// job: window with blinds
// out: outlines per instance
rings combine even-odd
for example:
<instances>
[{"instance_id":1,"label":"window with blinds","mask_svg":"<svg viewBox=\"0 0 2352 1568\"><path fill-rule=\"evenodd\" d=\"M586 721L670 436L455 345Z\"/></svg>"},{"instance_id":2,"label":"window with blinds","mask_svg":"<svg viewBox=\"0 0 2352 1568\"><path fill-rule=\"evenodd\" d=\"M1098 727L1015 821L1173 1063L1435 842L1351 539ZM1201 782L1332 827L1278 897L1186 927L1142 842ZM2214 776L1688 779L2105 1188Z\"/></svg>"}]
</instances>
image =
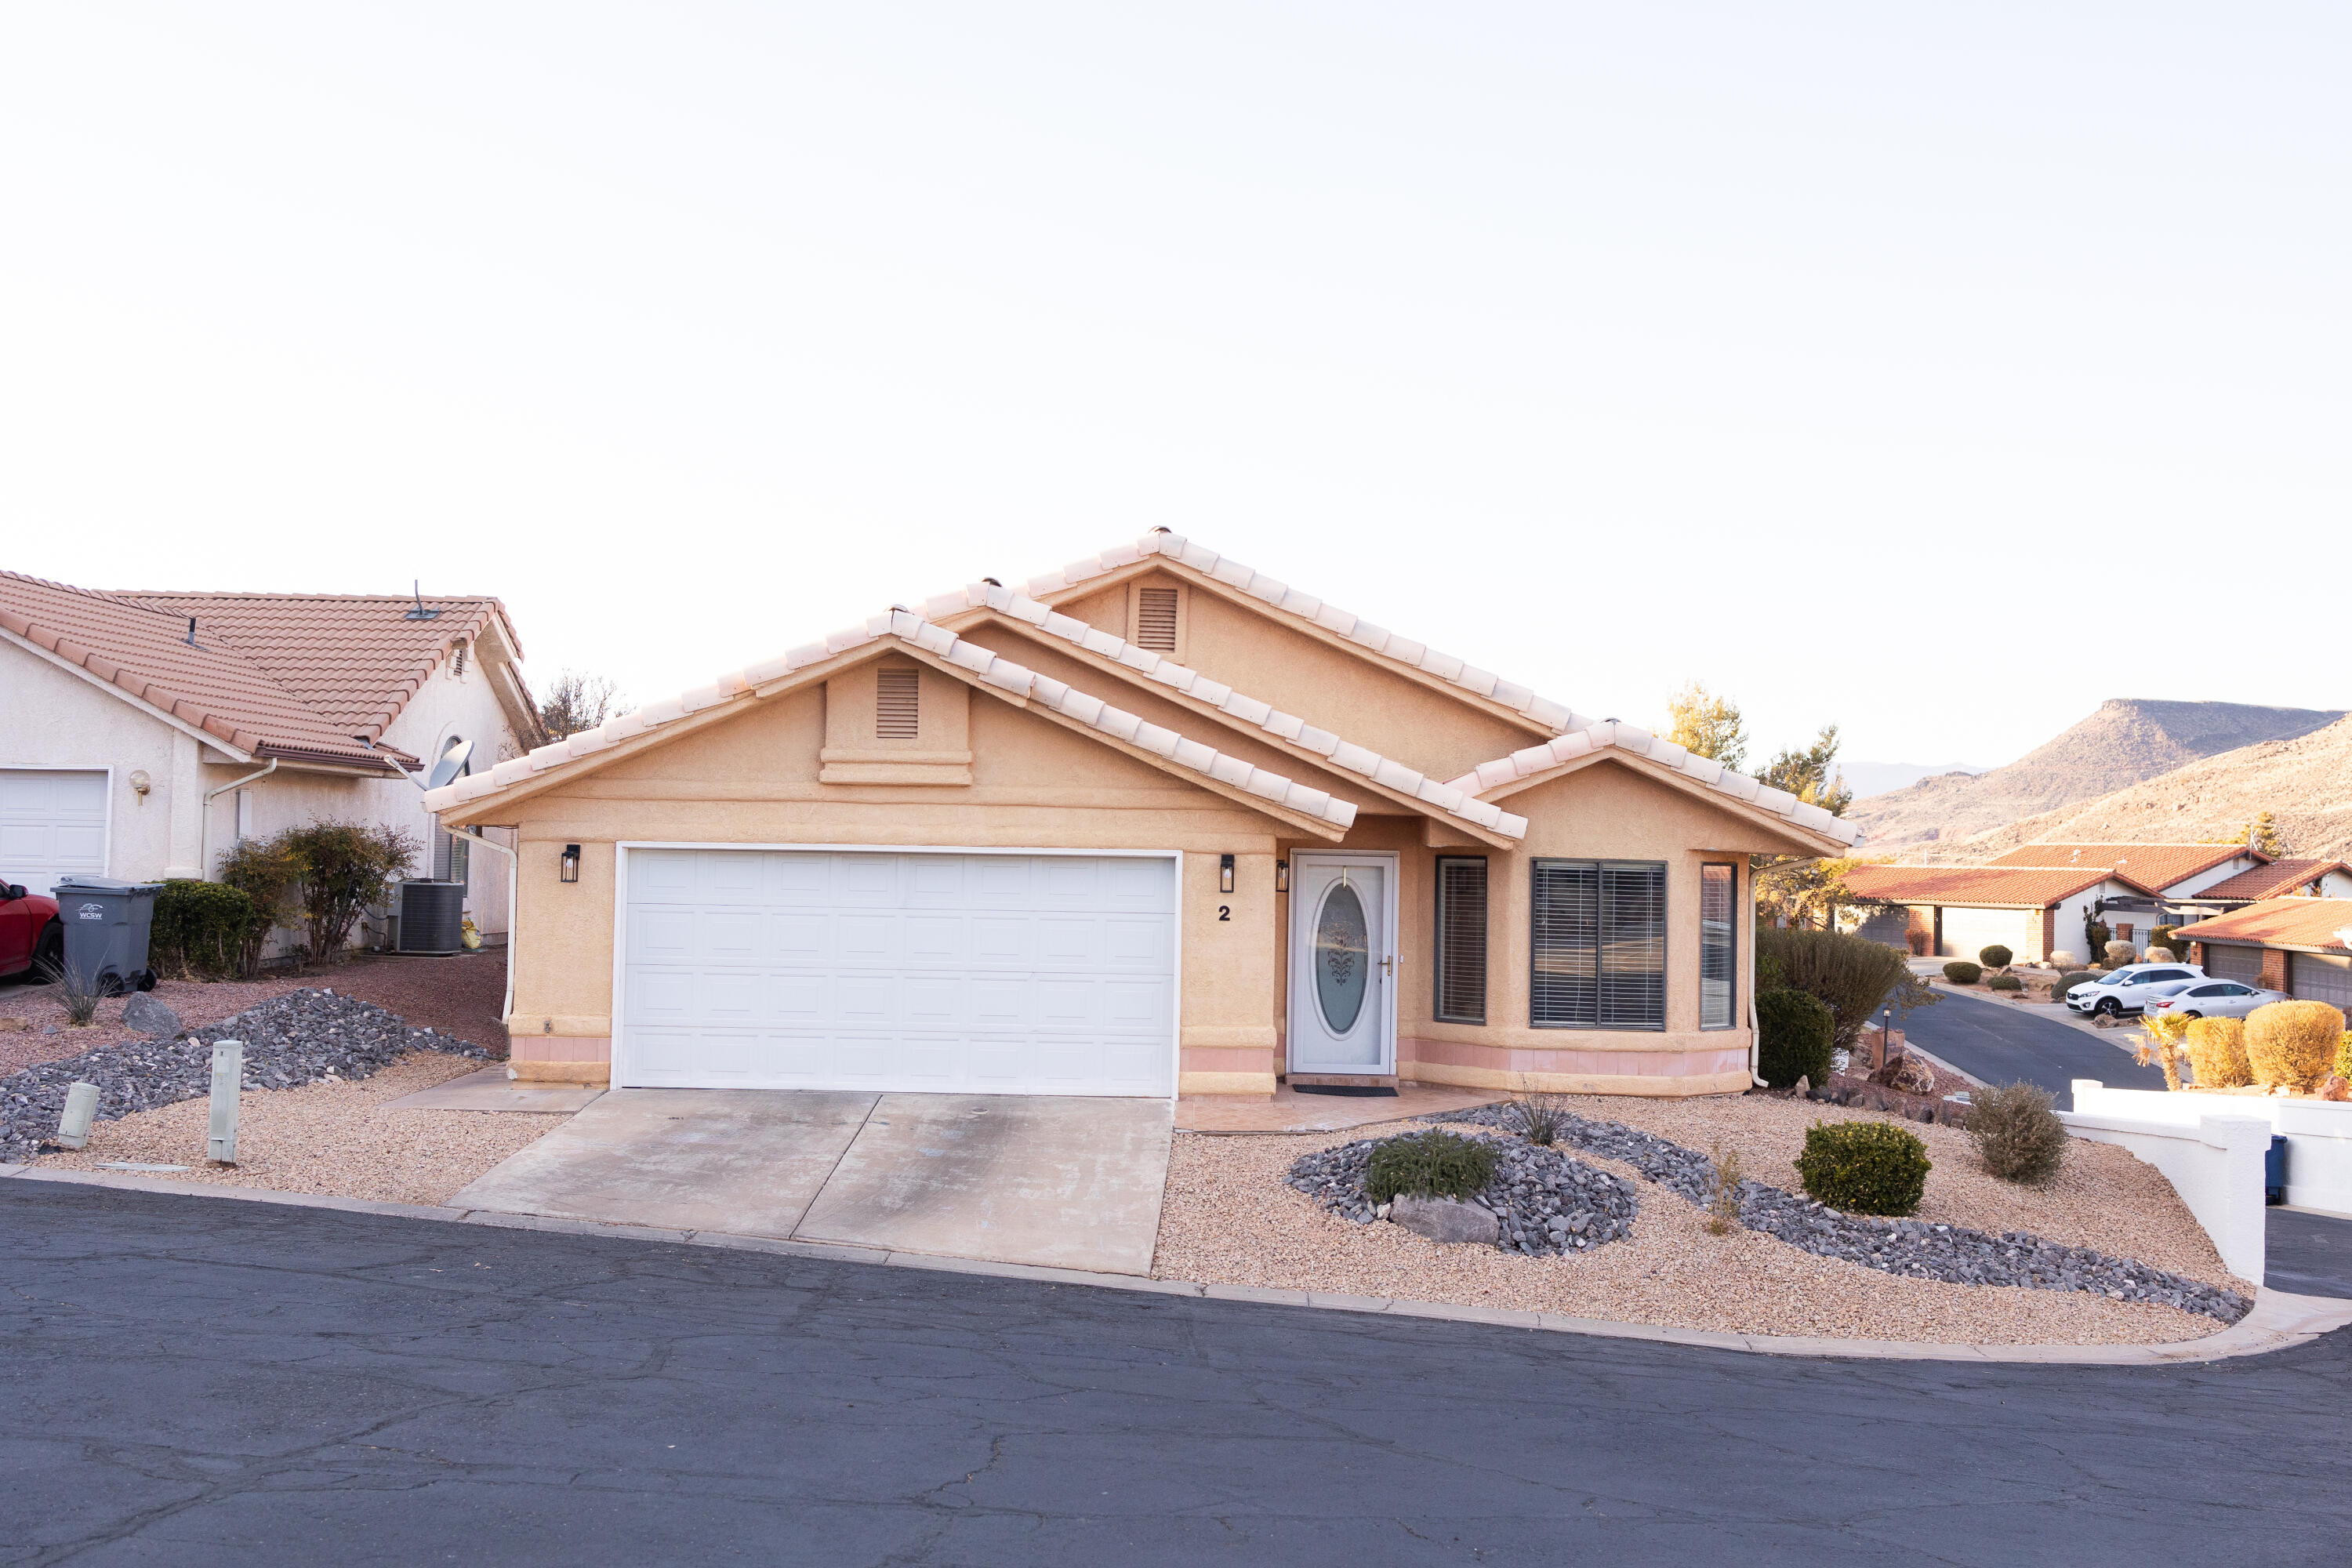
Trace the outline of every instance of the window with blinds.
<instances>
[{"instance_id":1,"label":"window with blinds","mask_svg":"<svg viewBox=\"0 0 2352 1568\"><path fill-rule=\"evenodd\" d=\"M1707 863L1701 866L1700 901L1700 1026L1704 1029L1731 1028L1734 1024L1736 955L1734 913L1736 900L1736 868L1731 863Z\"/></svg>"},{"instance_id":2,"label":"window with blinds","mask_svg":"<svg viewBox=\"0 0 2352 1568\"><path fill-rule=\"evenodd\" d=\"M1664 1027L1665 868L1663 864L1539 860L1532 867L1530 1026L1536 1027L1661 1028Z\"/></svg>"},{"instance_id":3,"label":"window with blinds","mask_svg":"<svg viewBox=\"0 0 2352 1568\"><path fill-rule=\"evenodd\" d=\"M886 667L877 671L877 739L888 740L912 740L919 736L919 670L905 667Z\"/></svg>"},{"instance_id":4,"label":"window with blinds","mask_svg":"<svg viewBox=\"0 0 2352 1568\"><path fill-rule=\"evenodd\" d=\"M1434 1017L1438 1021L1474 1024L1486 1023L1487 946L1487 862L1485 858L1440 857L1436 862L1436 942Z\"/></svg>"},{"instance_id":5,"label":"window with blinds","mask_svg":"<svg viewBox=\"0 0 2352 1568\"><path fill-rule=\"evenodd\" d=\"M1171 587L1147 587L1138 589L1136 645L1146 649L1172 654L1177 647L1178 616L1178 589Z\"/></svg>"}]
</instances>

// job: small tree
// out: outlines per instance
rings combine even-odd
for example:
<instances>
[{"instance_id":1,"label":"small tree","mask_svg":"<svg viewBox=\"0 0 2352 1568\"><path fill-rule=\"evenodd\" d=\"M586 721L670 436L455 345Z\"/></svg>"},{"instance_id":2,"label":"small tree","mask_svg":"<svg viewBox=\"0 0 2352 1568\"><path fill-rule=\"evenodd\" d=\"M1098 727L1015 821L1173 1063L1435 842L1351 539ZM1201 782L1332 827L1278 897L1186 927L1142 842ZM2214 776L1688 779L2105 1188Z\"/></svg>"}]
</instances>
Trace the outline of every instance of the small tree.
<instances>
[{"instance_id":1,"label":"small tree","mask_svg":"<svg viewBox=\"0 0 2352 1568\"><path fill-rule=\"evenodd\" d=\"M257 973L268 937L272 929L292 922L292 894L302 875L302 862L283 834L268 840L250 839L241 842L224 858L220 870L220 881L248 895L257 917L247 936L236 970L240 977L249 979Z\"/></svg>"},{"instance_id":2,"label":"small tree","mask_svg":"<svg viewBox=\"0 0 2352 1568\"><path fill-rule=\"evenodd\" d=\"M1744 767L1747 743L1741 710L1730 699L1714 694L1695 679L1669 698L1667 739L1697 755L1711 759L1736 772Z\"/></svg>"},{"instance_id":3,"label":"small tree","mask_svg":"<svg viewBox=\"0 0 2352 1568\"><path fill-rule=\"evenodd\" d=\"M364 908L384 901L394 880L408 867L421 847L415 836L405 828L386 825L352 822L314 821L308 826L288 830L279 839L301 866L299 895L308 955L312 962L323 962L341 952Z\"/></svg>"},{"instance_id":4,"label":"small tree","mask_svg":"<svg viewBox=\"0 0 2352 1568\"><path fill-rule=\"evenodd\" d=\"M615 682L607 678L567 668L548 687L540 705L540 719L551 742L563 740L570 735L596 728L612 719L632 712L634 708L623 698Z\"/></svg>"},{"instance_id":5,"label":"small tree","mask_svg":"<svg viewBox=\"0 0 2352 1568\"><path fill-rule=\"evenodd\" d=\"M1759 961L1769 957L1782 985L1813 995L1830 1008L1834 1021L1834 1043L1839 1048L1853 1049L1864 1028L1882 1006L1900 999L1907 1007L1921 1004L1919 990L1913 987L1908 960L1901 952L1868 939L1825 931L1762 929L1755 933Z\"/></svg>"},{"instance_id":6,"label":"small tree","mask_svg":"<svg viewBox=\"0 0 2352 1568\"><path fill-rule=\"evenodd\" d=\"M1811 748L1780 751L1760 775L1765 784L1794 794L1800 801L1823 807L1832 815L1842 816L1854 796L1835 764L1839 744L1837 725L1824 725Z\"/></svg>"}]
</instances>

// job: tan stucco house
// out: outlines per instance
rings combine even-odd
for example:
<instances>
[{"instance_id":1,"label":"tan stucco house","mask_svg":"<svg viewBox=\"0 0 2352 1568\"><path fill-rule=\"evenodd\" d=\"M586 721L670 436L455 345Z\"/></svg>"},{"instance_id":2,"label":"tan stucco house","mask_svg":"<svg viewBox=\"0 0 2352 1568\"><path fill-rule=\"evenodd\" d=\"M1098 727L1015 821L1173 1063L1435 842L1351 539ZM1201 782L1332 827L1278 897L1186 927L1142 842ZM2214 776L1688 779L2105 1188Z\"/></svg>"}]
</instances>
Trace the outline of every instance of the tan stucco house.
<instances>
[{"instance_id":1,"label":"tan stucco house","mask_svg":"<svg viewBox=\"0 0 2352 1568\"><path fill-rule=\"evenodd\" d=\"M1593 720L1163 531L1012 588L989 580L873 619L434 793L445 826L512 826L521 844L513 1051L520 1072L623 1084L1146 1095L1271 1092L1278 1081L1378 1085L1404 1080L1668 1095L1740 1091L1751 1082L1749 855L1842 852L1852 832L1827 813L1623 723Z\"/></svg>"}]
</instances>

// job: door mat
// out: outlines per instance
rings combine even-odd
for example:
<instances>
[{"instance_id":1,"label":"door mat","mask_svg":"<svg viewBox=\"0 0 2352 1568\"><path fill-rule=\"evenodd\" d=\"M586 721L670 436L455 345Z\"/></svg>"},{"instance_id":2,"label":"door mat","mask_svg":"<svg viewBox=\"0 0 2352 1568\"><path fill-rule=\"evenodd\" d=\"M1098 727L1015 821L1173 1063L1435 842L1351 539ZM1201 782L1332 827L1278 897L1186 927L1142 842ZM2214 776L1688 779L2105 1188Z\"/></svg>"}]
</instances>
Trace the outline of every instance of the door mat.
<instances>
[{"instance_id":1,"label":"door mat","mask_svg":"<svg viewBox=\"0 0 2352 1568\"><path fill-rule=\"evenodd\" d=\"M1300 1094L1316 1094L1346 1097L1398 1097L1398 1091L1395 1088L1371 1086L1317 1085L1292 1085L1294 1092Z\"/></svg>"}]
</instances>

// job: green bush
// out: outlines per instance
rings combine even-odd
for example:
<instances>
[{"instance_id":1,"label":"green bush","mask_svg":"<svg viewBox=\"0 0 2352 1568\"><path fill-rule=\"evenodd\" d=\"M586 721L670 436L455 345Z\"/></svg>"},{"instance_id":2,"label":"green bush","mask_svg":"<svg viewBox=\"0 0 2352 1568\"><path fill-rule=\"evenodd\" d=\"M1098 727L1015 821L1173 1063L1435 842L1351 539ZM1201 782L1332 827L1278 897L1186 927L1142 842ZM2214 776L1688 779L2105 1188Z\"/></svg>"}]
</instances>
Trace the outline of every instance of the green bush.
<instances>
[{"instance_id":1,"label":"green bush","mask_svg":"<svg viewBox=\"0 0 2352 1568\"><path fill-rule=\"evenodd\" d=\"M2079 984L2095 983L2101 978L2097 973L2089 971L2074 971L2061 975L2055 984L2053 994L2054 999L2063 1000L2073 988Z\"/></svg>"},{"instance_id":2,"label":"green bush","mask_svg":"<svg viewBox=\"0 0 2352 1568\"><path fill-rule=\"evenodd\" d=\"M1911 979L1908 956L1898 949L1859 936L1823 931L1759 927L1755 933L1759 962L1769 957L1782 985L1811 994L1831 1008L1834 1022L1834 1044L1851 1050L1881 1008ZM1906 995L1900 1002L1907 1007L1921 999Z\"/></svg>"},{"instance_id":3,"label":"green bush","mask_svg":"<svg viewBox=\"0 0 2352 1568\"><path fill-rule=\"evenodd\" d=\"M1990 944L1980 950L1979 959L1986 969L2000 969L2009 966L2012 961L2013 953L2009 947L2000 944Z\"/></svg>"},{"instance_id":4,"label":"green bush","mask_svg":"<svg viewBox=\"0 0 2352 1568\"><path fill-rule=\"evenodd\" d=\"M1986 983L1989 989L2002 992L2021 992L2024 989L2022 978L2013 974L2003 973L1991 976Z\"/></svg>"},{"instance_id":5,"label":"green bush","mask_svg":"<svg viewBox=\"0 0 2352 1568\"><path fill-rule=\"evenodd\" d=\"M245 890L226 884L173 879L164 883L154 902L152 918L150 968L178 976L216 980L235 978L246 974L247 952L271 924Z\"/></svg>"},{"instance_id":6,"label":"green bush","mask_svg":"<svg viewBox=\"0 0 2352 1568\"><path fill-rule=\"evenodd\" d=\"M2159 924L2152 929L2149 939L2150 947L2166 947L2175 957L2186 957L2186 944L2176 938L2175 933L2181 929L2179 924Z\"/></svg>"},{"instance_id":7,"label":"green bush","mask_svg":"<svg viewBox=\"0 0 2352 1568\"><path fill-rule=\"evenodd\" d=\"M1989 1173L2002 1180L2039 1185L2052 1179L2063 1165L2070 1135L2054 1112L2053 1094L2030 1083L2017 1082L1997 1088L1980 1088L1972 1091L1971 1102L1964 1125Z\"/></svg>"},{"instance_id":8,"label":"green bush","mask_svg":"<svg viewBox=\"0 0 2352 1568\"><path fill-rule=\"evenodd\" d=\"M1369 1160L1366 1180L1367 1194L1374 1203L1386 1203L1401 1194L1413 1196L1465 1199L1484 1190L1493 1178L1496 1161L1495 1150L1487 1141L1434 1130L1390 1139L1376 1145Z\"/></svg>"},{"instance_id":9,"label":"green bush","mask_svg":"<svg viewBox=\"0 0 2352 1568\"><path fill-rule=\"evenodd\" d=\"M1981 978L1983 971L1979 964L1962 960L1948 962L1944 967L1943 973L1948 982L1957 984L1974 984Z\"/></svg>"},{"instance_id":10,"label":"green bush","mask_svg":"<svg viewBox=\"0 0 2352 1568\"><path fill-rule=\"evenodd\" d=\"M299 893L309 958L320 963L339 955L364 908L384 901L394 880L420 848L417 837L407 829L388 825L353 822L314 821L308 826L289 830L278 840L300 866Z\"/></svg>"},{"instance_id":11,"label":"green bush","mask_svg":"<svg viewBox=\"0 0 2352 1568\"><path fill-rule=\"evenodd\" d=\"M1773 1089L1790 1089L1801 1076L1819 1088L1831 1073L1835 1019L1828 1005L1805 992L1784 988L1759 993L1756 1001L1759 1026L1759 1072Z\"/></svg>"},{"instance_id":12,"label":"green bush","mask_svg":"<svg viewBox=\"0 0 2352 1568\"><path fill-rule=\"evenodd\" d=\"M1923 1142L1910 1131L1888 1122L1855 1121L1815 1124L1808 1131L1804 1149L1795 1163L1809 1195L1834 1209L1855 1214L1901 1215L1913 1212L1923 1195L1925 1178L1931 1166Z\"/></svg>"}]
</instances>

